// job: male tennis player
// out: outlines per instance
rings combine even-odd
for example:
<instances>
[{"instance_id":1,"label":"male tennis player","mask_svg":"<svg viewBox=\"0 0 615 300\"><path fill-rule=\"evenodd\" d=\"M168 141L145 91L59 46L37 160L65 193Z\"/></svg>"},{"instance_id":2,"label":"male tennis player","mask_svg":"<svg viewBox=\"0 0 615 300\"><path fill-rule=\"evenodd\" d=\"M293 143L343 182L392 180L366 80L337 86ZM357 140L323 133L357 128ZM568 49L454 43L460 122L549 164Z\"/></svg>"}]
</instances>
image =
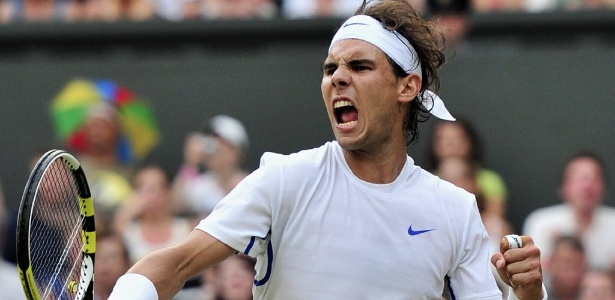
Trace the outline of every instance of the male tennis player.
<instances>
[{"instance_id":1,"label":"male tennis player","mask_svg":"<svg viewBox=\"0 0 615 300\"><path fill-rule=\"evenodd\" d=\"M117 283L110 299L169 299L181 288L184 281L236 252L241 252L257 258L256 275L253 292L255 299L353 299L441 299L444 289L455 299L502 299L489 266L489 241L478 212L474 196L434 176L415 165L407 153L407 143L417 138L417 123L430 112L437 117L452 120L442 101L427 87L439 85L437 70L444 61L441 33L420 18L407 1L383 0L368 5L364 2L355 16L347 20L335 35L323 65L322 94L336 139L319 147L289 155L263 154L260 168L243 180L181 244L153 253L136 264ZM504 280L512 286L511 299L543 299L539 251L526 236L519 247L492 257Z\"/></svg>"}]
</instances>

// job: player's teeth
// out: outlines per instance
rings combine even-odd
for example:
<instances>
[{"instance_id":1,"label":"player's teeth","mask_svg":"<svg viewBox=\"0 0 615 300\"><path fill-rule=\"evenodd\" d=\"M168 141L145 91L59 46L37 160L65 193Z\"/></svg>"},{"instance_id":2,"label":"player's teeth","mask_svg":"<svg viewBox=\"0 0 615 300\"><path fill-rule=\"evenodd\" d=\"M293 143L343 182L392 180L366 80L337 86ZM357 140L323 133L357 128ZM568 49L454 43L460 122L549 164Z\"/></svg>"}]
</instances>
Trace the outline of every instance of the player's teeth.
<instances>
[{"instance_id":1,"label":"player's teeth","mask_svg":"<svg viewBox=\"0 0 615 300\"><path fill-rule=\"evenodd\" d=\"M342 123L338 124L342 127L349 127L353 126L358 122L356 121L349 121L351 122Z\"/></svg>"},{"instance_id":2,"label":"player's teeth","mask_svg":"<svg viewBox=\"0 0 615 300\"><path fill-rule=\"evenodd\" d=\"M346 100L341 100L343 101L338 101L334 104L334 108L336 108L348 106L352 106L351 102Z\"/></svg>"}]
</instances>

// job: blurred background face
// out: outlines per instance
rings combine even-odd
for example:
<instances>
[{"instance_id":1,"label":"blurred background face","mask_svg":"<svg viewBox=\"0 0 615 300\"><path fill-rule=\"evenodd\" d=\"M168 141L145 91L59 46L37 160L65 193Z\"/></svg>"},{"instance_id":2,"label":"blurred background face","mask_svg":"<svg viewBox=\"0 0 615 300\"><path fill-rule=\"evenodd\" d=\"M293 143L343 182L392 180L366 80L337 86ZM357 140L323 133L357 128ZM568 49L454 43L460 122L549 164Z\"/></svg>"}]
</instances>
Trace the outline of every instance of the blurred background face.
<instances>
[{"instance_id":1,"label":"blurred background face","mask_svg":"<svg viewBox=\"0 0 615 300\"><path fill-rule=\"evenodd\" d=\"M600 165L594 159L581 157L575 160L570 163L565 170L561 190L563 199L575 208L583 212L589 213L593 211L595 207L601 203L605 192L605 185Z\"/></svg>"},{"instance_id":2,"label":"blurred background face","mask_svg":"<svg viewBox=\"0 0 615 300\"><path fill-rule=\"evenodd\" d=\"M115 151L116 144L119 138L119 127L106 118L98 117L94 116L89 119L85 125L86 134L88 142L91 148L96 150L103 149L110 149L113 151Z\"/></svg>"},{"instance_id":3,"label":"blurred background face","mask_svg":"<svg viewBox=\"0 0 615 300\"><path fill-rule=\"evenodd\" d=\"M34 22L51 20L53 18L54 10L55 0L23 0L23 16L25 20Z\"/></svg>"},{"instance_id":4,"label":"blurred background face","mask_svg":"<svg viewBox=\"0 0 615 300\"><path fill-rule=\"evenodd\" d=\"M583 279L581 286L580 300L615 300L615 280L608 273L602 272L588 272Z\"/></svg>"},{"instance_id":5,"label":"blurred background face","mask_svg":"<svg viewBox=\"0 0 615 300\"><path fill-rule=\"evenodd\" d=\"M435 16L435 22L438 27L444 32L447 44L450 45L456 45L463 42L467 33L468 29L468 17L465 15L460 13L458 14L442 14Z\"/></svg>"},{"instance_id":6,"label":"blurred background face","mask_svg":"<svg viewBox=\"0 0 615 300\"><path fill-rule=\"evenodd\" d=\"M242 150L239 148L232 145L220 137L214 135L208 137L209 141L205 162L206 167L214 172L231 168L232 169L237 167L241 164L242 158Z\"/></svg>"},{"instance_id":7,"label":"blurred background face","mask_svg":"<svg viewBox=\"0 0 615 300\"><path fill-rule=\"evenodd\" d=\"M469 138L462 127L452 122L444 122L446 123L441 123L434 129L433 150L436 157L439 161L451 157L456 157L466 159L470 159L470 143Z\"/></svg>"},{"instance_id":8,"label":"blurred background face","mask_svg":"<svg viewBox=\"0 0 615 300\"><path fill-rule=\"evenodd\" d=\"M580 283L584 275L586 269L585 256L583 252L566 243L563 243L557 246L551 258L550 273L552 276L552 283L555 289L559 291L560 296L567 295L576 295L580 287Z\"/></svg>"},{"instance_id":9,"label":"blurred background face","mask_svg":"<svg viewBox=\"0 0 615 300\"><path fill-rule=\"evenodd\" d=\"M438 170L438 176L443 179L450 182L459 187L471 193L476 194L478 190L475 178L470 165L464 159L454 157L445 159L440 163Z\"/></svg>"},{"instance_id":10,"label":"blurred background face","mask_svg":"<svg viewBox=\"0 0 615 300\"><path fill-rule=\"evenodd\" d=\"M143 201L146 203L148 208L159 208L165 205L169 205L170 190L166 175L162 170L154 167L150 167L139 171L134 180L134 188L137 195Z\"/></svg>"},{"instance_id":11,"label":"blurred background face","mask_svg":"<svg viewBox=\"0 0 615 300\"><path fill-rule=\"evenodd\" d=\"M247 300L252 299L252 289L255 272L252 265L251 265L244 260L235 256L231 256L220 264L219 274L220 276L220 296L226 300Z\"/></svg>"},{"instance_id":12,"label":"blurred background face","mask_svg":"<svg viewBox=\"0 0 615 300\"><path fill-rule=\"evenodd\" d=\"M94 290L102 293L103 291L110 292L118 278L126 272L129 267L129 264L127 254L124 249L122 242L119 237L109 237L97 241L95 272Z\"/></svg>"},{"instance_id":13,"label":"blurred background face","mask_svg":"<svg viewBox=\"0 0 615 300\"><path fill-rule=\"evenodd\" d=\"M183 154L187 163L194 166L199 165L203 162L206 155L206 150L207 146L204 140L204 136L199 133L190 133L186 139L184 143L184 152Z\"/></svg>"}]
</instances>

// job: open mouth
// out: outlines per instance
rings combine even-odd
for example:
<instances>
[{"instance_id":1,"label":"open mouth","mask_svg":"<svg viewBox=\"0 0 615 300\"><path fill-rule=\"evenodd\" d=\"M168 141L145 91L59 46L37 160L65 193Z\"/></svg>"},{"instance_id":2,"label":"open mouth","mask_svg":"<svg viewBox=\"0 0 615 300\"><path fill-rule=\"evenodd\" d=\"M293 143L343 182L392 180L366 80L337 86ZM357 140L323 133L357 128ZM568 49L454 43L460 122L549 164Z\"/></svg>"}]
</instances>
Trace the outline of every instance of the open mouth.
<instances>
[{"instance_id":1,"label":"open mouth","mask_svg":"<svg viewBox=\"0 0 615 300\"><path fill-rule=\"evenodd\" d=\"M346 100L345 100L335 102L334 107L334 114L338 125L345 127L349 127L355 125L357 121L358 117L358 110L353 106L351 102Z\"/></svg>"}]
</instances>

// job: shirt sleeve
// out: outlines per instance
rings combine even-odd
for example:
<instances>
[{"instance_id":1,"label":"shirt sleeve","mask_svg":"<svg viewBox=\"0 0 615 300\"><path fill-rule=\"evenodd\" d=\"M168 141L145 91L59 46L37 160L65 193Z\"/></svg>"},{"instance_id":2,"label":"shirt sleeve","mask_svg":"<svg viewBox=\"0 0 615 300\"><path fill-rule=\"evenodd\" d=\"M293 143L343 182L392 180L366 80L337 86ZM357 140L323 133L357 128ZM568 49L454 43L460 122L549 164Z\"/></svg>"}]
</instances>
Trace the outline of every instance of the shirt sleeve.
<instances>
[{"instance_id":1,"label":"shirt sleeve","mask_svg":"<svg viewBox=\"0 0 615 300\"><path fill-rule=\"evenodd\" d=\"M227 196L223 198L209 215L198 224L196 228L208 233L224 243L238 251L254 257L266 250L266 239L268 238L276 211L279 206L277 203L282 175L281 169L277 163L261 164L261 167L249 175L234 188Z\"/></svg>"},{"instance_id":2,"label":"shirt sleeve","mask_svg":"<svg viewBox=\"0 0 615 300\"><path fill-rule=\"evenodd\" d=\"M472 204L467 206L465 225L461 234L459 254L454 263L454 265L448 273L449 281L449 291L455 299L486 299L501 300L502 296L500 291L497 286L494 276L490 267L490 253L489 238L483 225L476 204L474 200Z\"/></svg>"}]
</instances>

